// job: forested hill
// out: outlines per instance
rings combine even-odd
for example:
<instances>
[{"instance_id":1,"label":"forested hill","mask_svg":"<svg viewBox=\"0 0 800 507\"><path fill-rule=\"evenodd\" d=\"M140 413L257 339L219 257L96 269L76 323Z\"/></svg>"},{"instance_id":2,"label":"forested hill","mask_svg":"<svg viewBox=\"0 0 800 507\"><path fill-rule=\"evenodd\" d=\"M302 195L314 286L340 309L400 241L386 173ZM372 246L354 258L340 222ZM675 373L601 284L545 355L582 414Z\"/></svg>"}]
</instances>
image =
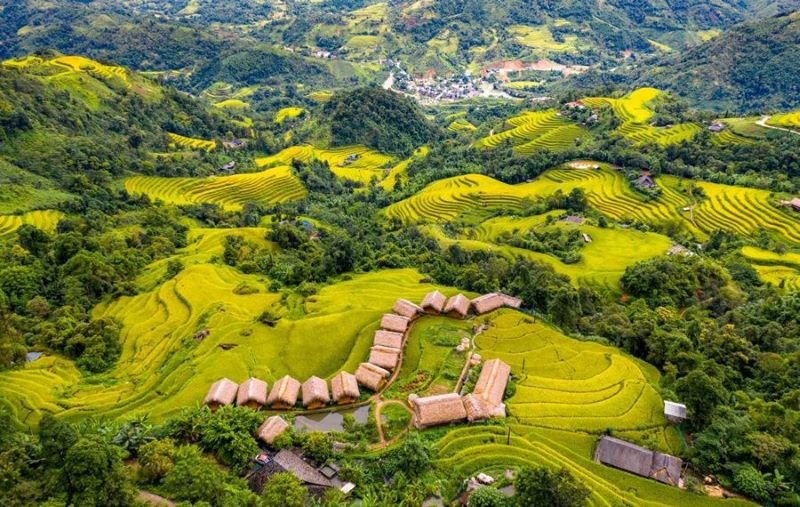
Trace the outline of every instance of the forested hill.
<instances>
[{"instance_id":1,"label":"forested hill","mask_svg":"<svg viewBox=\"0 0 800 507\"><path fill-rule=\"evenodd\" d=\"M51 206L64 198L66 193L89 198L88 188L100 188L97 184L130 171L153 171L159 162L146 154L165 150L169 140L168 132L208 139L218 138L235 127L226 123L224 114L180 92L164 87L130 70L75 56L67 57L53 53L2 62L0 66L0 181L3 197L18 207L3 210L9 212ZM102 204L104 198L99 195L97 204Z\"/></svg>"},{"instance_id":2,"label":"forested hill","mask_svg":"<svg viewBox=\"0 0 800 507\"><path fill-rule=\"evenodd\" d=\"M740 25L684 54L665 59L639 77L638 84L668 89L699 105L713 107L720 110L729 109L747 111L756 111L768 109L794 109L800 105L800 11L795 13Z\"/></svg>"},{"instance_id":3,"label":"forested hill","mask_svg":"<svg viewBox=\"0 0 800 507\"><path fill-rule=\"evenodd\" d=\"M541 0L464 0L375 2L366 0L327 0L320 2L234 0L149 2L134 0L81 2L54 0L47 2L0 0L0 57L20 56L44 48L114 61L138 69L159 70L209 67L235 53L262 44L308 54L327 50L346 60L361 62L391 58L418 72L432 69L440 73L462 72L465 65L479 65L504 59L553 57L563 63L606 64L622 60L629 50L640 56L692 46L741 21L800 7L800 1L722 0L713 2L689 0L683 2L572 0L557 2ZM287 77L299 68L280 61L281 76ZM317 70L318 78L331 80L331 76ZM288 59L300 60L300 55L282 55ZM201 78L213 74L213 69L201 73ZM300 73L302 78L314 76L314 72Z\"/></svg>"}]
</instances>

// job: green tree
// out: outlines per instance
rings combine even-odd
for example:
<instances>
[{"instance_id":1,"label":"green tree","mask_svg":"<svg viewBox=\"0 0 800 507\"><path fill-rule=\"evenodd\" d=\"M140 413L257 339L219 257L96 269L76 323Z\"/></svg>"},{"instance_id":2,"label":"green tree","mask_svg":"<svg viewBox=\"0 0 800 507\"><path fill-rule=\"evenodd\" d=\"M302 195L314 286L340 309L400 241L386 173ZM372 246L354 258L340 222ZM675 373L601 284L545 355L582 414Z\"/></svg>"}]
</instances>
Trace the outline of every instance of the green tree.
<instances>
[{"instance_id":1,"label":"green tree","mask_svg":"<svg viewBox=\"0 0 800 507\"><path fill-rule=\"evenodd\" d=\"M212 415L202 437L202 443L205 448L214 452L223 463L230 466L237 472L242 472L248 468L252 459L259 451L254 435L263 418L249 408L243 407L225 406Z\"/></svg>"},{"instance_id":2,"label":"green tree","mask_svg":"<svg viewBox=\"0 0 800 507\"><path fill-rule=\"evenodd\" d=\"M314 460L321 463L326 461L331 458L333 450L331 437L326 433L315 431L308 434L303 440L302 447L306 455L307 455Z\"/></svg>"},{"instance_id":3,"label":"green tree","mask_svg":"<svg viewBox=\"0 0 800 507\"><path fill-rule=\"evenodd\" d=\"M18 238L21 246L27 250L33 255L40 258L47 250L50 242L50 237L43 231L29 224L23 224L17 231Z\"/></svg>"},{"instance_id":4,"label":"green tree","mask_svg":"<svg viewBox=\"0 0 800 507\"><path fill-rule=\"evenodd\" d=\"M504 493L495 488L483 486L477 489L469 496L469 507L504 507L509 504L509 500Z\"/></svg>"},{"instance_id":5,"label":"green tree","mask_svg":"<svg viewBox=\"0 0 800 507\"><path fill-rule=\"evenodd\" d=\"M262 500L264 507L303 507L305 503L306 491L302 486L297 478L293 474L286 472L281 472L273 475L266 483L262 494Z\"/></svg>"},{"instance_id":6,"label":"green tree","mask_svg":"<svg viewBox=\"0 0 800 507\"><path fill-rule=\"evenodd\" d=\"M134 501L130 481L124 470L119 449L97 437L87 437L79 439L67 452L63 464L61 482L66 491L68 504L83 507L112 507L133 505Z\"/></svg>"},{"instance_id":7,"label":"green tree","mask_svg":"<svg viewBox=\"0 0 800 507\"><path fill-rule=\"evenodd\" d=\"M146 482L158 482L162 479L172 470L173 464L173 456L175 452L175 447L174 442L170 439L150 441L139 448L139 476Z\"/></svg>"},{"instance_id":8,"label":"green tree","mask_svg":"<svg viewBox=\"0 0 800 507\"><path fill-rule=\"evenodd\" d=\"M225 495L227 476L217 465L214 461L204 456L197 447L192 445L178 448L173 455L174 464L162 481L165 489L173 499L194 502L207 502L213 505L220 505Z\"/></svg>"},{"instance_id":9,"label":"green tree","mask_svg":"<svg viewBox=\"0 0 800 507\"><path fill-rule=\"evenodd\" d=\"M68 451L78 440L79 436L77 431L73 425L68 422L63 421L48 413L43 416L39 423L39 439L42 450L42 454L46 464L53 467L60 466L65 460Z\"/></svg>"},{"instance_id":10,"label":"green tree","mask_svg":"<svg viewBox=\"0 0 800 507\"><path fill-rule=\"evenodd\" d=\"M554 471L545 467L523 468L518 474L514 482L515 493L512 499L515 505L522 507L577 507L584 506L589 495L590 491L581 484L577 482L570 472L563 468Z\"/></svg>"}]
</instances>

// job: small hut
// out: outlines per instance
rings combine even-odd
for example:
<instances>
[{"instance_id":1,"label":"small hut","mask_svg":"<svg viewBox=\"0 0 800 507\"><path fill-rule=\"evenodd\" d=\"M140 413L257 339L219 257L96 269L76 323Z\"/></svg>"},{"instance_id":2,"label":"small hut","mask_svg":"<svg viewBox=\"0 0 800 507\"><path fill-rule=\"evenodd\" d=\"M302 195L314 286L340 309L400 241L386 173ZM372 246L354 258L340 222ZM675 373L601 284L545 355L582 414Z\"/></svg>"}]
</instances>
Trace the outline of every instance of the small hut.
<instances>
[{"instance_id":1,"label":"small hut","mask_svg":"<svg viewBox=\"0 0 800 507\"><path fill-rule=\"evenodd\" d=\"M506 306L514 308L519 308L523 302L519 299L502 293L490 293L478 297L472 300L471 302L476 314L482 315Z\"/></svg>"},{"instance_id":2,"label":"small hut","mask_svg":"<svg viewBox=\"0 0 800 507\"><path fill-rule=\"evenodd\" d=\"M594 461L601 463L645 477L651 478L663 483L676 486L680 485L681 479L682 460L672 456L653 451L626 441L604 435L598 443L595 450Z\"/></svg>"},{"instance_id":3,"label":"small hut","mask_svg":"<svg viewBox=\"0 0 800 507\"><path fill-rule=\"evenodd\" d=\"M470 300L462 294L458 294L458 295L450 297L445 304L444 311L451 318L463 319L468 315L470 307Z\"/></svg>"},{"instance_id":4,"label":"small hut","mask_svg":"<svg viewBox=\"0 0 800 507\"><path fill-rule=\"evenodd\" d=\"M360 394L357 380L354 375L344 371L342 371L331 380L331 388L334 402L338 404L347 404L355 402L359 398Z\"/></svg>"},{"instance_id":5,"label":"small hut","mask_svg":"<svg viewBox=\"0 0 800 507\"><path fill-rule=\"evenodd\" d=\"M370 350L369 363L371 363L385 369L392 370L398 366L400 355L400 349L381 346L373 346Z\"/></svg>"},{"instance_id":6,"label":"small hut","mask_svg":"<svg viewBox=\"0 0 800 507\"><path fill-rule=\"evenodd\" d=\"M403 345L403 334L399 333L382 330L376 331L374 336L373 345L378 346L390 347L397 349L401 349Z\"/></svg>"},{"instance_id":7,"label":"small hut","mask_svg":"<svg viewBox=\"0 0 800 507\"><path fill-rule=\"evenodd\" d=\"M470 422L484 420L490 418L492 414L490 409L482 399L474 394L469 394L461 398L467 415L467 420Z\"/></svg>"},{"instance_id":8,"label":"small hut","mask_svg":"<svg viewBox=\"0 0 800 507\"><path fill-rule=\"evenodd\" d=\"M247 476L248 483L251 490L258 494L262 493L265 486L276 473L288 472L295 476L299 482L307 491L310 497L321 498L327 489L334 487L333 482L299 456L290 450L284 449L273 456L258 470Z\"/></svg>"},{"instance_id":9,"label":"small hut","mask_svg":"<svg viewBox=\"0 0 800 507\"><path fill-rule=\"evenodd\" d=\"M206 405L213 411L215 411L222 406L226 405L230 405L235 401L238 391L238 385L227 378L223 378L212 384L203 402Z\"/></svg>"},{"instance_id":10,"label":"small hut","mask_svg":"<svg viewBox=\"0 0 800 507\"><path fill-rule=\"evenodd\" d=\"M259 379L254 378L250 378L238 386L237 405L244 406L257 410L266 404L267 396L267 383Z\"/></svg>"},{"instance_id":11,"label":"small hut","mask_svg":"<svg viewBox=\"0 0 800 507\"><path fill-rule=\"evenodd\" d=\"M284 419L276 415L267 418L257 430L257 437L267 445L272 445L276 438L287 429L288 429L289 425Z\"/></svg>"},{"instance_id":12,"label":"small hut","mask_svg":"<svg viewBox=\"0 0 800 507\"><path fill-rule=\"evenodd\" d=\"M473 393L484 401L486 405L498 415L504 415L505 411L503 404L503 398L508 382L511 369L509 365L499 359L492 359L485 362L475 386Z\"/></svg>"},{"instance_id":13,"label":"small hut","mask_svg":"<svg viewBox=\"0 0 800 507\"><path fill-rule=\"evenodd\" d=\"M361 363L355 372L355 376L359 384L373 391L379 391L383 386L390 375L390 372L380 367L370 363Z\"/></svg>"},{"instance_id":14,"label":"small hut","mask_svg":"<svg viewBox=\"0 0 800 507\"><path fill-rule=\"evenodd\" d=\"M679 423L687 418L687 407L683 404L664 400L664 414L668 420L674 423Z\"/></svg>"},{"instance_id":15,"label":"small hut","mask_svg":"<svg viewBox=\"0 0 800 507\"><path fill-rule=\"evenodd\" d=\"M410 321L408 318L394 314L384 314L381 320L380 328L384 330L399 333L404 333L409 329Z\"/></svg>"},{"instance_id":16,"label":"small hut","mask_svg":"<svg viewBox=\"0 0 800 507\"><path fill-rule=\"evenodd\" d=\"M442 293L437 290L434 290L426 295L420 305L424 312L431 314L440 314L444 309L447 298Z\"/></svg>"},{"instance_id":17,"label":"small hut","mask_svg":"<svg viewBox=\"0 0 800 507\"><path fill-rule=\"evenodd\" d=\"M800 198L793 198L789 203L790 207L796 212L800 212Z\"/></svg>"},{"instance_id":18,"label":"small hut","mask_svg":"<svg viewBox=\"0 0 800 507\"><path fill-rule=\"evenodd\" d=\"M326 406L330 401L330 397L326 381L316 376L311 376L302 386L303 406L308 409L314 409Z\"/></svg>"},{"instance_id":19,"label":"small hut","mask_svg":"<svg viewBox=\"0 0 800 507\"><path fill-rule=\"evenodd\" d=\"M410 395L408 400L414 411L414 424L419 429L438 425L454 423L463 421L467 419L467 412L460 396L456 393L448 393L444 394L425 397L419 397L415 394Z\"/></svg>"},{"instance_id":20,"label":"small hut","mask_svg":"<svg viewBox=\"0 0 800 507\"><path fill-rule=\"evenodd\" d=\"M405 317L411 320L415 319L419 314L423 312L422 308L415 304L403 298L397 300L393 307L393 311L397 314L401 316Z\"/></svg>"},{"instance_id":21,"label":"small hut","mask_svg":"<svg viewBox=\"0 0 800 507\"><path fill-rule=\"evenodd\" d=\"M301 385L299 381L287 375L286 375L273 384L273 387L268 397L267 402L272 408L279 409L288 409L294 407L297 401Z\"/></svg>"}]
</instances>

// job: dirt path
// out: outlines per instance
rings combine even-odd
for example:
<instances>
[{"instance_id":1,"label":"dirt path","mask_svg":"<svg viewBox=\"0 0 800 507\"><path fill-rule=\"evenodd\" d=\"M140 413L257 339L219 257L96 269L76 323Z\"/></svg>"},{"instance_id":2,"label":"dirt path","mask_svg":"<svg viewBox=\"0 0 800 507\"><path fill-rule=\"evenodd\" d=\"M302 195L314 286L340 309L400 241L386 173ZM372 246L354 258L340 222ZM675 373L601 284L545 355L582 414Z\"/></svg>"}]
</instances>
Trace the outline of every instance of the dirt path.
<instances>
[{"instance_id":1,"label":"dirt path","mask_svg":"<svg viewBox=\"0 0 800 507\"><path fill-rule=\"evenodd\" d=\"M791 133L796 135L800 135L800 132L791 129L780 127L769 125L766 122L772 117L768 115L764 115L761 119L756 121L756 124L762 127L769 129L777 130Z\"/></svg>"},{"instance_id":2,"label":"dirt path","mask_svg":"<svg viewBox=\"0 0 800 507\"><path fill-rule=\"evenodd\" d=\"M138 491L137 499L140 501L152 505L160 507L172 507L175 505L172 501L160 496L150 492L143 490Z\"/></svg>"}]
</instances>

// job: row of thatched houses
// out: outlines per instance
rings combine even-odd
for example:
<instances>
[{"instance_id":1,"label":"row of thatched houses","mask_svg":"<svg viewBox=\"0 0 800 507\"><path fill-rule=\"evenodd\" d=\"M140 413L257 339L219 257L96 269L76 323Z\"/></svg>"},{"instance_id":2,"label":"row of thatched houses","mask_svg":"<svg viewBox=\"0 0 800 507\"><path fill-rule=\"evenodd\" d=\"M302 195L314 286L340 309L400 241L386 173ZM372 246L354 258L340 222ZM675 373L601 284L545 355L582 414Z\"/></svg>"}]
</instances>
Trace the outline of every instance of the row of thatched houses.
<instances>
[{"instance_id":1,"label":"row of thatched houses","mask_svg":"<svg viewBox=\"0 0 800 507\"><path fill-rule=\"evenodd\" d=\"M331 391L329 391L327 382L319 377L313 376L303 383L287 375L275 382L270 391L266 382L256 378L251 378L239 385L225 377L214 383L209 390L204 400L204 404L215 410L222 406L235 404L239 406L246 406L256 410L266 406L275 409L292 409L302 395L302 405L308 409L316 409L326 406L332 401L337 404L349 404L357 400L360 395L355 376L347 372L342 371L331 380Z\"/></svg>"},{"instance_id":2,"label":"row of thatched houses","mask_svg":"<svg viewBox=\"0 0 800 507\"><path fill-rule=\"evenodd\" d=\"M510 366L498 358L485 361L475 387L472 393L462 396L457 393L449 393L424 397L420 397L415 394L410 395L408 400L414 411L414 423L417 428L422 428L444 424L448 424L466 421L472 422L497 417L506 417L506 412L503 398L511 372Z\"/></svg>"}]
</instances>

